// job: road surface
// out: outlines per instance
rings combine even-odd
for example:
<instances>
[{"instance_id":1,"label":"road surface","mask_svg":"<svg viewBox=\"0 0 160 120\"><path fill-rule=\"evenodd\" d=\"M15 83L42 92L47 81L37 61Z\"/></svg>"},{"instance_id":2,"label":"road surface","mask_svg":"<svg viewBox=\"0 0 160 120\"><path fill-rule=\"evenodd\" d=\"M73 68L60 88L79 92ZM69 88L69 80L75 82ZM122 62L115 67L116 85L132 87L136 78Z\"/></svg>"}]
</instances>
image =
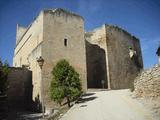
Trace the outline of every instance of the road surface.
<instances>
[{"instance_id":1,"label":"road surface","mask_svg":"<svg viewBox=\"0 0 160 120\"><path fill-rule=\"evenodd\" d=\"M151 114L150 111L146 110L144 106L135 99L134 99L130 96L131 92L127 89L123 90L115 90L107 91L87 92L87 94L82 97L79 102L72 107L69 111L60 118L60 120L155 120Z\"/></svg>"}]
</instances>

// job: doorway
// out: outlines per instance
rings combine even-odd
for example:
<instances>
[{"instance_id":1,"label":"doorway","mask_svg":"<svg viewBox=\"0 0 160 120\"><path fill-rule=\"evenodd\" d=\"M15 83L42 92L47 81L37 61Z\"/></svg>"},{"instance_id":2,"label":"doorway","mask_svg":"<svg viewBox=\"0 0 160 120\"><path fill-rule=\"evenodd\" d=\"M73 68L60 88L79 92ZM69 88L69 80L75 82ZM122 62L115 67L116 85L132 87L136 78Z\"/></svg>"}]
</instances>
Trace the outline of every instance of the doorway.
<instances>
[{"instance_id":1,"label":"doorway","mask_svg":"<svg viewBox=\"0 0 160 120\"><path fill-rule=\"evenodd\" d=\"M106 61L106 57L105 50L99 47L98 45L92 44L86 41L87 42L86 46L87 58L86 56L87 64L87 84L88 88L106 88L108 87L107 82L107 78Z\"/></svg>"}]
</instances>

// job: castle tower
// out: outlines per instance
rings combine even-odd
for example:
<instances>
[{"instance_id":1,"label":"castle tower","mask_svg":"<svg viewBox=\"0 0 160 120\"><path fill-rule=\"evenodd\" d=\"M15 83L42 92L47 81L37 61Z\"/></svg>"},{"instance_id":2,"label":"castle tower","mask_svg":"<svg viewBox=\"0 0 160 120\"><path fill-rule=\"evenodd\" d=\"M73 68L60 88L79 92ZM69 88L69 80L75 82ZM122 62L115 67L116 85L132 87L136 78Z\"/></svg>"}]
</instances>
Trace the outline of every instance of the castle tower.
<instances>
[{"instance_id":1,"label":"castle tower","mask_svg":"<svg viewBox=\"0 0 160 120\"><path fill-rule=\"evenodd\" d=\"M13 66L18 67L22 67L22 65L28 66L32 72L33 95L33 100L38 99L42 100L42 96L43 96L45 107L48 110L53 107L53 102L49 98L48 89L49 91L50 82L52 78L51 72L54 66L61 59L66 59L76 70L80 75L82 82L82 87L84 91L87 89L86 70L86 52L84 34L84 22L82 17L76 14L67 11L62 9L54 9L52 10L45 10L41 11L39 15L35 19L32 24L30 24L27 28L18 26L17 27L16 46L15 48L13 62ZM44 60L44 64L41 71L36 59L42 56ZM42 83L43 85L43 92L42 89Z\"/></svg>"}]
</instances>

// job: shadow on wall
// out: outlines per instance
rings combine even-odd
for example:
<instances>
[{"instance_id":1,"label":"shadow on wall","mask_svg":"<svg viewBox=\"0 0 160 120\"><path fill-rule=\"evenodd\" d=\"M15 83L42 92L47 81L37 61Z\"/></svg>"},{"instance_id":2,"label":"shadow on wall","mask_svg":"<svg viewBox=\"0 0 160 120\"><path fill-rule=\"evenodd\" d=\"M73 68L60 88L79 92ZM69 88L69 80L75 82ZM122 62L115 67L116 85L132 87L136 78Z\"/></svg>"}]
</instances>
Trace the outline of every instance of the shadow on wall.
<instances>
[{"instance_id":1,"label":"shadow on wall","mask_svg":"<svg viewBox=\"0 0 160 120\"><path fill-rule=\"evenodd\" d=\"M87 84L88 88L107 88L107 76L106 61L106 57L105 50L99 47L98 45L92 44L87 41L86 42L86 52L87 68Z\"/></svg>"},{"instance_id":2,"label":"shadow on wall","mask_svg":"<svg viewBox=\"0 0 160 120\"><path fill-rule=\"evenodd\" d=\"M35 112L42 112L42 103L40 102L39 93L35 98L35 102L34 100L32 106L34 108L32 110Z\"/></svg>"}]
</instances>

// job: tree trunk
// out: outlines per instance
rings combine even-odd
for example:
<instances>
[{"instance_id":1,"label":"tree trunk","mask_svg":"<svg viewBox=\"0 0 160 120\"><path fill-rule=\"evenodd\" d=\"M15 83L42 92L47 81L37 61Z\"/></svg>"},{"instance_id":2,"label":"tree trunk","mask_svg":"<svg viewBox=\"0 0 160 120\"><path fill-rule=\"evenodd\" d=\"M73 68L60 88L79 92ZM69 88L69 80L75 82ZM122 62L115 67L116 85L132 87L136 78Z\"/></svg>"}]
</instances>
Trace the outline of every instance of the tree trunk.
<instances>
[{"instance_id":1,"label":"tree trunk","mask_svg":"<svg viewBox=\"0 0 160 120\"><path fill-rule=\"evenodd\" d=\"M71 107L70 102L70 100L68 96L67 97L67 101L68 107Z\"/></svg>"}]
</instances>

